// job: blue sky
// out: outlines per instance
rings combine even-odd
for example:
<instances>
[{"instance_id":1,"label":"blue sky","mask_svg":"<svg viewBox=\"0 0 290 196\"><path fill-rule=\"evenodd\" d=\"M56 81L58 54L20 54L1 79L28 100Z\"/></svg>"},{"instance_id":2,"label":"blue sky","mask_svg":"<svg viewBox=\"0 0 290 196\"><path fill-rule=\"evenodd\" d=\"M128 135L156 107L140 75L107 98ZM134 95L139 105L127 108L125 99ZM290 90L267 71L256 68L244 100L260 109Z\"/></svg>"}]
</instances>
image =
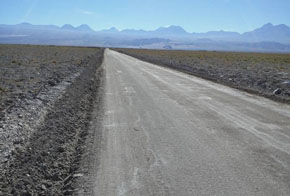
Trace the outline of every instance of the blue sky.
<instances>
[{"instance_id":1,"label":"blue sky","mask_svg":"<svg viewBox=\"0 0 290 196\"><path fill-rule=\"evenodd\" d=\"M15 24L23 22L28 22L34 24L54 24L60 26L67 23L74 25L86 24L90 25L93 29L98 30L113 27L120 29L130 28L150 30L158 28L159 26L178 25L183 27L190 32L205 32L211 30L226 30L242 32L248 31L258 27L268 22L275 24L285 24L290 26L290 0L0 0L0 24Z\"/></svg>"}]
</instances>

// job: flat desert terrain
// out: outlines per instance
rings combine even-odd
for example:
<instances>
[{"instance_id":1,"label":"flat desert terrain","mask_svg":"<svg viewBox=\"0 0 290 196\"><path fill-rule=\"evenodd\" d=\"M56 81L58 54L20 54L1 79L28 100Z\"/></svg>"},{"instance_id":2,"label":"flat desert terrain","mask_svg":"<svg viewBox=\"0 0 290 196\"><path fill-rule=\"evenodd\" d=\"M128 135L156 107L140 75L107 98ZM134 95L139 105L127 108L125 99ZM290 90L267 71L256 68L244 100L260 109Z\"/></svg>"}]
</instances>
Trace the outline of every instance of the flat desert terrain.
<instances>
[{"instance_id":1,"label":"flat desert terrain","mask_svg":"<svg viewBox=\"0 0 290 196\"><path fill-rule=\"evenodd\" d=\"M277 54L189 51L118 49L52 46L12 45L0 45L0 195L70 195L119 196L177 195L181 196L196 195L258 195L290 195L290 107L289 103L290 79L289 54Z\"/></svg>"},{"instance_id":2,"label":"flat desert terrain","mask_svg":"<svg viewBox=\"0 0 290 196\"><path fill-rule=\"evenodd\" d=\"M179 70L200 77L236 88L267 97L276 100L290 103L290 54L255 53L235 52L196 51L159 50L135 49L117 49L121 52L149 62Z\"/></svg>"}]
</instances>

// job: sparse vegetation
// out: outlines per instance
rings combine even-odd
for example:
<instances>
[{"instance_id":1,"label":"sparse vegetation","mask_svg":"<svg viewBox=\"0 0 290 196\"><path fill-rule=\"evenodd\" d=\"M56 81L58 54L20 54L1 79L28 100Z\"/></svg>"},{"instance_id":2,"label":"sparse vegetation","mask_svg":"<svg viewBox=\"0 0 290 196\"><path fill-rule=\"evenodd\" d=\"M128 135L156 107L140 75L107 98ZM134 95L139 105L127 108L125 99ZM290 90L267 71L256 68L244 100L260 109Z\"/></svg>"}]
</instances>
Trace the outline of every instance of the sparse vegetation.
<instances>
[{"instance_id":1,"label":"sparse vegetation","mask_svg":"<svg viewBox=\"0 0 290 196\"><path fill-rule=\"evenodd\" d=\"M2 91L3 93L4 89L4 88L0 86L0 91Z\"/></svg>"}]
</instances>

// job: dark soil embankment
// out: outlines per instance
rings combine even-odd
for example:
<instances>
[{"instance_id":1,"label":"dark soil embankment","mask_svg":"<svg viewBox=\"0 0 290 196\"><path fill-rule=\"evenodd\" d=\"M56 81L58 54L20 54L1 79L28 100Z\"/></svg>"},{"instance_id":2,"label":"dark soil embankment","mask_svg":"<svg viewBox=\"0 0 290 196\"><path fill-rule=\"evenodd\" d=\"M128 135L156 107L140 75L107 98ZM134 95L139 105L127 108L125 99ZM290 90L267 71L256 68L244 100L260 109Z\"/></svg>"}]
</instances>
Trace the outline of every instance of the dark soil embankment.
<instances>
[{"instance_id":1,"label":"dark soil embankment","mask_svg":"<svg viewBox=\"0 0 290 196\"><path fill-rule=\"evenodd\" d=\"M2 165L0 177L0 195L71 195L73 192L72 181L80 175L74 175L78 168L87 134L93 108L96 99L99 95L100 83L103 73L101 65L103 57L103 49L93 49L80 48L75 49L85 56L75 56L78 52L71 57L79 58L80 62L79 68L72 66L75 71L70 72L70 74L77 74L75 78L69 81L62 93L56 99L52 105L48 105L44 118L38 126L25 138L19 142L15 142L13 148L6 161ZM68 64L76 63L70 59L66 59ZM59 70L53 69L58 74L63 74ZM43 82L48 82L44 77ZM72 50L69 47L64 50ZM89 50L89 52L83 52L83 50ZM13 108L18 107L14 103ZM64 86L59 85L59 89ZM17 102L10 98L13 102ZM5 112L3 120L6 114Z\"/></svg>"},{"instance_id":2,"label":"dark soil embankment","mask_svg":"<svg viewBox=\"0 0 290 196\"><path fill-rule=\"evenodd\" d=\"M118 51L142 60L181 71L216 82L223 84L252 93L264 96L273 100L290 103L290 54L278 54L256 53L227 52L193 51L154 50L139 49L115 49Z\"/></svg>"},{"instance_id":3,"label":"dark soil embankment","mask_svg":"<svg viewBox=\"0 0 290 196\"><path fill-rule=\"evenodd\" d=\"M102 50L95 48L61 47L47 46L6 45L0 45L0 134L0 172L1 170L1 165L6 162L15 146L26 142L25 140L34 132L44 119L49 109L54 105L55 101L61 97L65 91L66 87L70 85L81 72L87 67L91 57Z\"/></svg>"}]
</instances>

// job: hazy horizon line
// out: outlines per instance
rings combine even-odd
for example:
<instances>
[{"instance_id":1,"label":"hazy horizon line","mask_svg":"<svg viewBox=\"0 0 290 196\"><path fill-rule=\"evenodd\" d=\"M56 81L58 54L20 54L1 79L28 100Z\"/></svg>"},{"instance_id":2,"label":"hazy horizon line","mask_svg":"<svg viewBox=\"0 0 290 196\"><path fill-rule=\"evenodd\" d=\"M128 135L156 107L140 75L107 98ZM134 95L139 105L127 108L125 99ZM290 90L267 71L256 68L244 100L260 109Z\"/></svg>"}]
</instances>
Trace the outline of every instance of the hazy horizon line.
<instances>
[{"instance_id":1,"label":"hazy horizon line","mask_svg":"<svg viewBox=\"0 0 290 196\"><path fill-rule=\"evenodd\" d=\"M232 29L221 29L217 30L201 31L195 31L191 32L186 30L183 26L174 24L171 25L159 26L153 29L132 28L126 28L120 29L114 26L108 28L100 29L95 29L91 27L91 25L84 23L77 25L73 25L69 23L61 24L63 25L55 24L34 24L30 22L21 22L19 23L14 24L10 23L4 24L3 23L0 25L14 25L25 24L25 23L33 25L43 25L48 26L50 25L60 27L60 28L65 25L70 25L74 27L74 28L78 27L82 25L87 25L94 31L99 31L108 30L112 28L114 28L118 30L120 32L126 30L134 30L139 31L137 30L150 31L154 31L158 29L159 28L163 28L161 27L167 28L171 26L175 26L180 27L186 31L188 33L205 33L213 31L219 32L220 31L231 32L235 32L241 34L245 33L246 32L252 31L263 26L267 24L271 24L274 26L281 25L285 25L289 27L287 24L279 23L281 24L273 24L272 22L268 22L263 24L248 31L240 32L241 31L236 31Z\"/></svg>"}]
</instances>

